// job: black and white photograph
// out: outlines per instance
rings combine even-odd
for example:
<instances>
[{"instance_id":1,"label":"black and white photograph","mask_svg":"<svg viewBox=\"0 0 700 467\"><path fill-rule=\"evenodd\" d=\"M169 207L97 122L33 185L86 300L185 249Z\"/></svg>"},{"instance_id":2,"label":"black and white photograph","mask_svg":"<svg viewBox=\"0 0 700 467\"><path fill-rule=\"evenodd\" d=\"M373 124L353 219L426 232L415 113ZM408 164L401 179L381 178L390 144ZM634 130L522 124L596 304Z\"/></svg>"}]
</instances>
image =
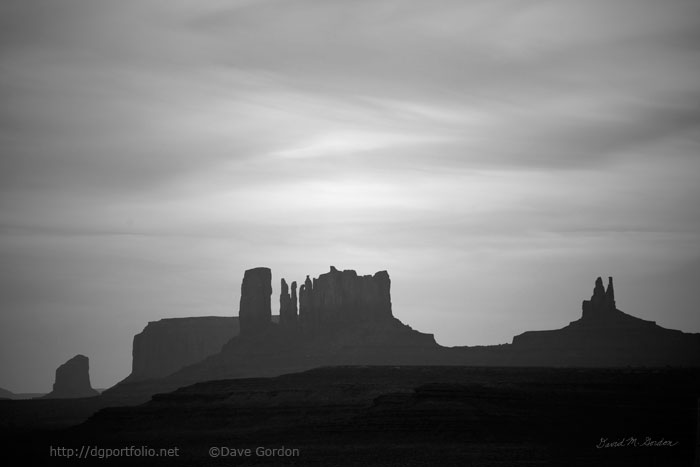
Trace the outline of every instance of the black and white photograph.
<instances>
[{"instance_id":1,"label":"black and white photograph","mask_svg":"<svg viewBox=\"0 0 700 467\"><path fill-rule=\"evenodd\" d=\"M119 466L502 467L700 467L700 0L0 0L0 462L9 465Z\"/></svg>"}]
</instances>

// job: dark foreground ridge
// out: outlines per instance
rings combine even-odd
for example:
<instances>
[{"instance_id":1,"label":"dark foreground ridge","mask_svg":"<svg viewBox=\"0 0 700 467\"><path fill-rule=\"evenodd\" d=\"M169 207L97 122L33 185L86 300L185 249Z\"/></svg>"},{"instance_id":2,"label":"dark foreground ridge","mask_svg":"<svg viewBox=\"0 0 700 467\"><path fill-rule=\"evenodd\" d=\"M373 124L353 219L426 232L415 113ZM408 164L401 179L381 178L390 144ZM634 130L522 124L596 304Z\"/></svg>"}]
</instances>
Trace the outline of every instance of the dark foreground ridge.
<instances>
[{"instance_id":1,"label":"dark foreground ridge","mask_svg":"<svg viewBox=\"0 0 700 467\"><path fill-rule=\"evenodd\" d=\"M168 465L439 466L466 465L491 466L690 466L694 455L700 373L692 369L599 369L456 367L452 366L326 367L277 377L202 382L167 394L156 395L147 405L103 409L79 427L40 436L16 437L16 444L46 463L49 445L117 447L146 445L157 449L178 447L178 457L113 459L113 465ZM292 449L283 456L273 458L254 453L258 447ZM253 452L247 456L211 457L212 448ZM621 440L628 445L618 448L604 446ZM98 465L106 460L94 459L91 463ZM662 444L644 446L649 442Z\"/></svg>"},{"instance_id":2,"label":"dark foreground ridge","mask_svg":"<svg viewBox=\"0 0 700 467\"><path fill-rule=\"evenodd\" d=\"M606 291L600 278L596 280L593 296L583 302L581 318L558 330L527 332L515 337L512 344L471 347L444 347L437 344L431 334L421 333L404 324L393 315L390 291L391 282L387 271L361 276L351 270L340 271L331 266L330 271L313 279L308 276L299 288L297 305L296 282L292 282L291 292L285 279L281 280L279 320L273 319L271 313L271 272L267 267L247 270L243 279L239 314L241 318L240 332L222 345L219 351L198 359L190 352L190 359L179 356L177 369L160 378L153 371L150 379L131 377L102 394L115 404L147 401L151 395L198 382L220 379L279 375L324 366L351 365L451 365L496 366L656 367L673 366L700 367L700 335L665 329L652 322L636 318L617 309L611 277ZM205 332L198 334L197 341L206 341ZM134 369L138 352L134 349ZM186 336L183 341L190 342L192 336ZM217 345L224 339L218 336Z\"/></svg>"}]
</instances>

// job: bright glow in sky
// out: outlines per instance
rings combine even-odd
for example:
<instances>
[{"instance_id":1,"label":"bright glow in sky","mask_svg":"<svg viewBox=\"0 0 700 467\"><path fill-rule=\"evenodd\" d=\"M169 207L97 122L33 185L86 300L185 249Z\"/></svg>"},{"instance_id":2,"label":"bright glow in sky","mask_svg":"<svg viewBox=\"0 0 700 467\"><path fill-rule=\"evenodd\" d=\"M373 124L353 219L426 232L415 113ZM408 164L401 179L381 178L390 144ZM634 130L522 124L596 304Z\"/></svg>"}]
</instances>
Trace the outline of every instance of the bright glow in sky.
<instances>
[{"instance_id":1,"label":"bright glow in sky","mask_svg":"<svg viewBox=\"0 0 700 467\"><path fill-rule=\"evenodd\" d=\"M8 0L0 8L0 387L18 391L49 391L56 366L79 352L90 357L93 386L108 387L129 374L132 337L150 321L170 316L237 315L240 285L245 268L271 266L276 294L280 278L297 281L326 272L330 265L364 274L389 270L395 315L416 329L433 333L443 345L498 344L526 330L558 328L579 317L581 300L589 297L595 276L614 275L620 309L671 328L700 332L698 285L700 278L700 7L696 0L482 1L303 0L183 1Z\"/></svg>"}]
</instances>

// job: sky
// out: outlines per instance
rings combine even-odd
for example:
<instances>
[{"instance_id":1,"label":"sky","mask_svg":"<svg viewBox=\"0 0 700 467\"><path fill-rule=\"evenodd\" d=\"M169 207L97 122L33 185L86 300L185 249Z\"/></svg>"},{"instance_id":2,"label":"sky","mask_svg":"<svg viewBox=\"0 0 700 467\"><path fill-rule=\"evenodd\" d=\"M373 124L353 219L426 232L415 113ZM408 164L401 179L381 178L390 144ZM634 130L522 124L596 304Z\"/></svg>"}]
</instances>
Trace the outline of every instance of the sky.
<instances>
[{"instance_id":1,"label":"sky","mask_svg":"<svg viewBox=\"0 0 700 467\"><path fill-rule=\"evenodd\" d=\"M110 387L131 372L131 339L150 321L167 317L237 315L243 271L261 265L273 269L273 305L282 279L301 281L328 271L330 265L367 274L387 269L391 277L394 316L447 346L507 343L526 330L559 328L580 317L581 301L590 297L596 276L614 276L619 309L669 328L700 333L700 79L700 3L695 0L482 0L323 0L121 0L3 0L0 11L0 386L15 392L50 392L56 367L79 352L90 357L92 386Z\"/></svg>"}]
</instances>

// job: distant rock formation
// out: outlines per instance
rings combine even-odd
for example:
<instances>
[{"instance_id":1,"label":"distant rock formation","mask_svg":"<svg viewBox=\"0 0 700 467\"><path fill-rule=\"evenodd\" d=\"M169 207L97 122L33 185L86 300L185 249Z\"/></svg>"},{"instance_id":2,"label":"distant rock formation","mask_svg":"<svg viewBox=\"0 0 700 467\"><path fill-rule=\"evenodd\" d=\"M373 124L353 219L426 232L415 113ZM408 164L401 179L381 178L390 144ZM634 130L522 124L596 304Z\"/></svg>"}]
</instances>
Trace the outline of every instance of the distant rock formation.
<instances>
[{"instance_id":1,"label":"distant rock formation","mask_svg":"<svg viewBox=\"0 0 700 467\"><path fill-rule=\"evenodd\" d=\"M296 300L297 302L296 289L296 282L292 282L292 294L289 293L289 288L285 279L281 279L280 306L280 318L279 323L283 328L292 330L296 329L297 321L297 307Z\"/></svg>"},{"instance_id":2,"label":"distant rock formation","mask_svg":"<svg viewBox=\"0 0 700 467\"><path fill-rule=\"evenodd\" d=\"M293 281L291 285L291 298L290 296L291 303L290 316L294 327L296 328L298 321L298 310L297 287L297 282Z\"/></svg>"},{"instance_id":3,"label":"distant rock formation","mask_svg":"<svg viewBox=\"0 0 700 467\"><path fill-rule=\"evenodd\" d=\"M354 270L339 271L331 265L330 272L320 275L313 285L313 299L312 304L314 312L318 314L322 323L330 321L362 321L392 317L390 293L390 280L387 271L380 271L373 275L358 276Z\"/></svg>"},{"instance_id":4,"label":"distant rock formation","mask_svg":"<svg viewBox=\"0 0 700 467\"><path fill-rule=\"evenodd\" d=\"M255 317L252 334L235 337L222 346L221 351L166 377L141 386L118 385L105 392L130 403L146 400L150 395L197 382L230 378L274 376L324 366L353 365L436 365L515 366L646 367L681 366L700 367L700 335L662 328L655 323L631 316L617 309L612 277L606 291L601 278L596 279L592 299L583 301L581 318L558 330L529 331L514 337L512 344L466 347L442 347L435 342L433 335L415 331L393 316L388 272L381 271L371 276L358 276L353 270L339 271L332 266L330 271L312 280L308 275L299 289L298 332L290 332L287 325L274 326L268 318L271 274L268 268L247 271L242 288L241 311ZM280 309L286 323L291 323L295 316L296 301L294 283L291 294L283 279L280 297Z\"/></svg>"},{"instance_id":5,"label":"distant rock formation","mask_svg":"<svg viewBox=\"0 0 700 467\"><path fill-rule=\"evenodd\" d=\"M313 286L310 277L307 275L304 283L300 286L299 293L299 321L302 328L305 332L310 333L314 331L317 327L316 316L313 312L312 308L313 296Z\"/></svg>"},{"instance_id":6,"label":"distant rock formation","mask_svg":"<svg viewBox=\"0 0 700 467\"><path fill-rule=\"evenodd\" d=\"M628 329L632 328L639 329L652 329L656 328L661 329L654 321L647 321L627 314L617 309L615 299L615 295L613 285L613 278L609 276L607 289L604 289L602 280L599 276L595 282L594 291L590 300L584 300L582 304L582 318L569 324L578 327L584 326L589 327L622 327Z\"/></svg>"},{"instance_id":7,"label":"distant rock formation","mask_svg":"<svg viewBox=\"0 0 700 467\"><path fill-rule=\"evenodd\" d=\"M245 271L241 289L241 294L239 311L240 327L240 334L243 336L250 336L262 333L269 329L271 322L271 296L272 292L271 283L271 269L264 267L260 267Z\"/></svg>"},{"instance_id":8,"label":"distant rock formation","mask_svg":"<svg viewBox=\"0 0 700 467\"><path fill-rule=\"evenodd\" d=\"M594 320L607 319L617 310L615 302L613 284L613 278L609 277L608 287L607 290L604 289L602 280L599 276L595 282L594 291L590 300L584 300L582 306L582 318L588 320Z\"/></svg>"},{"instance_id":9,"label":"distant rock formation","mask_svg":"<svg viewBox=\"0 0 700 467\"><path fill-rule=\"evenodd\" d=\"M303 330L309 335L325 328L369 321L389 320L393 318L390 291L390 279L387 271L380 271L373 275L358 276L354 270L346 270L340 271L331 265L329 272L321 275L312 281L307 277L304 284L300 290L300 319Z\"/></svg>"},{"instance_id":10,"label":"distant rock formation","mask_svg":"<svg viewBox=\"0 0 700 467\"><path fill-rule=\"evenodd\" d=\"M372 275L360 276L353 270L339 271L332 266L330 271L313 280L308 276L299 289L299 303L297 316L296 283L292 283L291 295L286 280L281 280L279 326L269 319L269 299L271 292L271 271L265 267L246 271L243 279L240 314L240 334L226 343L219 352L161 379L149 382L125 380L102 394L116 399L128 400L129 404L144 399L153 393L170 390L182 385L200 381L236 377L267 376L330 365L387 365L428 364L436 361L436 353L442 349L435 341L433 335L415 331L393 316L390 294L390 278L385 270Z\"/></svg>"},{"instance_id":11,"label":"distant rock formation","mask_svg":"<svg viewBox=\"0 0 700 467\"><path fill-rule=\"evenodd\" d=\"M0 388L0 399L13 399L15 398L15 394L10 391L3 388Z\"/></svg>"},{"instance_id":12,"label":"distant rock formation","mask_svg":"<svg viewBox=\"0 0 700 467\"><path fill-rule=\"evenodd\" d=\"M539 331L528 331L513 338L513 346L516 351L516 361L525 361L529 360L538 365L624 366L663 366L667 365L680 366L698 366L700 362L700 335L662 328L653 321L644 320L625 313L616 308L613 278L609 278L607 290L603 286L603 281L599 276L595 282L594 290L591 299L582 301L582 317L559 330Z\"/></svg>"},{"instance_id":13,"label":"distant rock formation","mask_svg":"<svg viewBox=\"0 0 700 467\"><path fill-rule=\"evenodd\" d=\"M142 332L134 336L132 351L132 371L125 381L134 382L164 377L181 369L186 366L196 363L211 355L218 353L224 344L239 334L239 317L204 316L200 317L168 318L149 322ZM272 323L279 323L279 315L272 315Z\"/></svg>"},{"instance_id":14,"label":"distant rock formation","mask_svg":"<svg viewBox=\"0 0 700 467\"><path fill-rule=\"evenodd\" d=\"M219 352L224 344L239 333L239 317L202 317L172 318L149 322L142 332L134 336L132 351L132 371L128 381L138 381L166 376L186 366L197 362L212 354Z\"/></svg>"},{"instance_id":15,"label":"distant rock formation","mask_svg":"<svg viewBox=\"0 0 700 467\"><path fill-rule=\"evenodd\" d=\"M413 330L392 315L389 274L384 270L372 275L358 276L354 270L340 271L331 266L330 271L312 280L308 275L299 291L299 321L303 332L291 334L285 326L270 326L267 331L256 335L255 339L233 339L224 346L221 353L173 375L173 380L180 378L198 380L253 374L274 374L325 365L347 364L403 364L430 360L433 356L431 352L440 348L432 335ZM286 286L286 281L282 279L280 298L280 323L293 321L294 301ZM264 283L259 290L267 290ZM283 322L282 316L289 316Z\"/></svg>"},{"instance_id":16,"label":"distant rock formation","mask_svg":"<svg viewBox=\"0 0 700 467\"><path fill-rule=\"evenodd\" d=\"M45 398L80 398L97 396L99 393L91 387L89 375L89 359L83 355L77 355L57 368L55 375L55 381L53 387L53 391L45 396Z\"/></svg>"}]
</instances>

